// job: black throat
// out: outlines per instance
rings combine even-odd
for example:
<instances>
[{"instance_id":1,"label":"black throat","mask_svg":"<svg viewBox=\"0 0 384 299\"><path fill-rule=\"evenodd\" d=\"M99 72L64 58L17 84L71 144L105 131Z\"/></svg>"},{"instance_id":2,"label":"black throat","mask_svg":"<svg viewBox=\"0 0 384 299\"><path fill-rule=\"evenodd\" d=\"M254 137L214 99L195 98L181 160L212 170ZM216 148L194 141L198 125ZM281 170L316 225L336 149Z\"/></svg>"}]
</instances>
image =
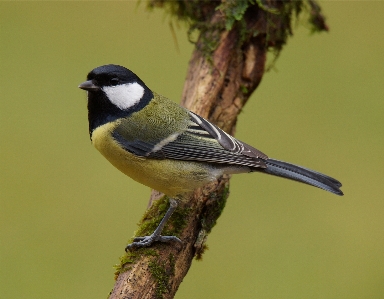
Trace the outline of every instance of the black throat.
<instances>
[{"instance_id":1,"label":"black throat","mask_svg":"<svg viewBox=\"0 0 384 299\"><path fill-rule=\"evenodd\" d=\"M110 122L116 121L118 119L127 117L133 113L139 111L145 107L153 98L153 94L151 90L145 87L144 95L138 103L128 109L124 110L120 109L110 102L105 93L101 90L94 92L88 92L88 109L89 131L90 137L92 140L92 132L98 127Z\"/></svg>"}]
</instances>

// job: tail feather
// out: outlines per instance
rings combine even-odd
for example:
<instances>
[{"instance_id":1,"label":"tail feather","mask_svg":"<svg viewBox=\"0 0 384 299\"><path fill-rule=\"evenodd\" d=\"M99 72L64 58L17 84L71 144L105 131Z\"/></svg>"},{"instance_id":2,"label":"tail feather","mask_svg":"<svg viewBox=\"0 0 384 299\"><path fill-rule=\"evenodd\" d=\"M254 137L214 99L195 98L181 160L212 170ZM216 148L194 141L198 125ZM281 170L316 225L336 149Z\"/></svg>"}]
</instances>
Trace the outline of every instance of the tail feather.
<instances>
[{"instance_id":1,"label":"tail feather","mask_svg":"<svg viewBox=\"0 0 384 299\"><path fill-rule=\"evenodd\" d=\"M339 189L342 185L339 181L335 179L323 174L303 167L280 161L272 159L268 159L264 161L267 167L262 169L258 167L257 171L290 179L311 185L333 193L339 195L343 195L343 192Z\"/></svg>"}]
</instances>

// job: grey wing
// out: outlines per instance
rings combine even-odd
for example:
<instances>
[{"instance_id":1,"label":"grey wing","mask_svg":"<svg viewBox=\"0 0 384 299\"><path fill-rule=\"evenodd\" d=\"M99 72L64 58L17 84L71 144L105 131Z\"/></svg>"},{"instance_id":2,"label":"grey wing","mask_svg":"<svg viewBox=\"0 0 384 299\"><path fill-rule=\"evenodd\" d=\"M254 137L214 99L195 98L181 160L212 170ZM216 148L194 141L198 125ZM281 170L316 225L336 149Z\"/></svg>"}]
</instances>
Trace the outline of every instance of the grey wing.
<instances>
[{"instance_id":1,"label":"grey wing","mask_svg":"<svg viewBox=\"0 0 384 299\"><path fill-rule=\"evenodd\" d=\"M247 144L236 139L205 119L196 114L192 112L188 112L191 116L192 121L196 123L218 141L221 146L232 153L239 154L251 157L264 159L268 159L267 155Z\"/></svg>"},{"instance_id":2,"label":"grey wing","mask_svg":"<svg viewBox=\"0 0 384 299\"><path fill-rule=\"evenodd\" d=\"M114 138L128 151L140 156L158 159L171 159L197 161L211 163L230 164L247 166L252 167L267 168L263 160L268 159L266 155L254 148L234 138L203 118L189 111L190 119L187 129L179 133L172 134L166 139L152 143L139 140L129 141L125 140L117 131L113 133Z\"/></svg>"}]
</instances>

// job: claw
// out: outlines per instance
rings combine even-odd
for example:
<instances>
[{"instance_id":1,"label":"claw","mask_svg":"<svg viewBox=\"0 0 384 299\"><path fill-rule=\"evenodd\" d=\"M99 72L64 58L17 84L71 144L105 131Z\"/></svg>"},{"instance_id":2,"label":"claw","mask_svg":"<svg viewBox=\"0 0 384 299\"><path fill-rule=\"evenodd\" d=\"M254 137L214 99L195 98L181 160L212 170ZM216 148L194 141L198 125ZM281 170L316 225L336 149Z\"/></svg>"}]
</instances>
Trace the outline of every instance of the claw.
<instances>
[{"instance_id":1,"label":"claw","mask_svg":"<svg viewBox=\"0 0 384 299\"><path fill-rule=\"evenodd\" d=\"M125 247L125 252L138 248L147 247L151 246L154 242L168 242L175 241L181 243L183 242L178 238L174 236L162 236L160 235L165 225L165 224L172 214L177 207L178 204L176 200L171 198L169 201L170 201L170 205L166 213L158 226L152 234L153 235L141 237L135 237L133 241L135 241Z\"/></svg>"},{"instance_id":2,"label":"claw","mask_svg":"<svg viewBox=\"0 0 384 299\"><path fill-rule=\"evenodd\" d=\"M136 237L132 240L135 242L138 242L143 240L148 236L144 237Z\"/></svg>"},{"instance_id":3,"label":"claw","mask_svg":"<svg viewBox=\"0 0 384 299\"><path fill-rule=\"evenodd\" d=\"M180 239L175 236L163 236L159 235L157 236L153 234L152 235L143 237L138 237L134 238L134 242L130 244L125 247L125 252L130 251L138 248L147 247L151 246L154 242L168 242L175 241L181 244L182 242Z\"/></svg>"}]
</instances>

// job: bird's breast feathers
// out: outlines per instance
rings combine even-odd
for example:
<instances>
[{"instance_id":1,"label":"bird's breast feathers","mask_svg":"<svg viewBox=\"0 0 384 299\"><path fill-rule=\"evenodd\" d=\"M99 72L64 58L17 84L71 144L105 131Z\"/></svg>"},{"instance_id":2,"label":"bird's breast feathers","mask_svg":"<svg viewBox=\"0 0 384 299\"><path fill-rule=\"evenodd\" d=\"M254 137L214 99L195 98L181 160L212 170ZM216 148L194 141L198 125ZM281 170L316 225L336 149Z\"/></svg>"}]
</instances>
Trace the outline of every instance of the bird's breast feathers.
<instances>
[{"instance_id":1,"label":"bird's breast feathers","mask_svg":"<svg viewBox=\"0 0 384 299\"><path fill-rule=\"evenodd\" d=\"M154 97L146 107L128 117L119 119L113 122L105 124L95 129L92 134L92 141L95 147L116 167L124 173L139 182L170 195L175 194L176 190L169 190L170 186L185 194L225 173L235 173L248 172L253 168L266 167L262 159L267 157L259 151L237 140L206 120L172 102L166 98L154 93Z\"/></svg>"},{"instance_id":2,"label":"bird's breast feathers","mask_svg":"<svg viewBox=\"0 0 384 299\"><path fill-rule=\"evenodd\" d=\"M214 169L212 165L194 162L186 162L181 160L161 159L154 159L137 155L128 151L112 136L115 129L120 123L108 123L99 127L92 132L92 143L101 154L113 165L122 172L138 182L152 188L164 193L170 196L174 196L188 193L201 186L213 180L222 174L222 170Z\"/></svg>"}]
</instances>

